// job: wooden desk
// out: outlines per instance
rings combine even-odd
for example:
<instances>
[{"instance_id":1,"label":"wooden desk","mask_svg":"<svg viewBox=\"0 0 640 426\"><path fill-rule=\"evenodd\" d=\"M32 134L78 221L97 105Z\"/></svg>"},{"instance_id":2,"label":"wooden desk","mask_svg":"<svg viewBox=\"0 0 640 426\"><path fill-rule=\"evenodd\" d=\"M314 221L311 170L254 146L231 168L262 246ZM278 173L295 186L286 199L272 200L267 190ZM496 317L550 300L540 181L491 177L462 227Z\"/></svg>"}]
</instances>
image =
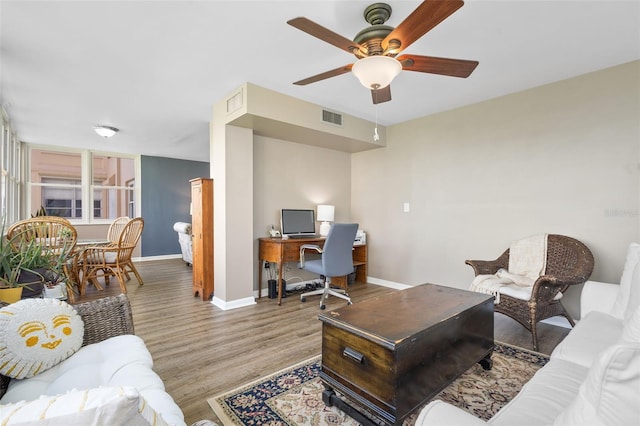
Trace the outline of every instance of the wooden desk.
<instances>
[{"instance_id":1,"label":"wooden desk","mask_svg":"<svg viewBox=\"0 0 640 426\"><path fill-rule=\"evenodd\" d=\"M323 246L325 238L292 238L288 239L276 238L259 238L258 273L259 297L261 299L263 266L263 262L270 262L278 264L278 274L277 278L278 288L278 305L281 305L282 285L282 272L283 264L287 262L299 262L300 252L300 246L304 244L314 244ZM353 254L354 266L356 274L356 281L362 282L366 283L367 275L367 247L365 243L362 245L354 245ZM342 286L346 291L347 287L347 277L332 277L332 284Z\"/></svg>"}]
</instances>

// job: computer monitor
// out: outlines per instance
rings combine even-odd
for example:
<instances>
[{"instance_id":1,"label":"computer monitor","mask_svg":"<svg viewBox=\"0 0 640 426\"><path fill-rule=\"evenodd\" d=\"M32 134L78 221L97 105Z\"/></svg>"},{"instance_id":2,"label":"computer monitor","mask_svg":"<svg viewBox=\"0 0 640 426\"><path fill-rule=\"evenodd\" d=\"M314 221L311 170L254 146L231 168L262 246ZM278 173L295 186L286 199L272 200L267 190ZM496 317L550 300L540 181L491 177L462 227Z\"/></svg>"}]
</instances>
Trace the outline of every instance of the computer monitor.
<instances>
[{"instance_id":1,"label":"computer monitor","mask_svg":"<svg viewBox=\"0 0 640 426\"><path fill-rule=\"evenodd\" d=\"M281 231L283 236L288 236L307 235L311 236L315 235L315 211L312 209L281 209Z\"/></svg>"}]
</instances>

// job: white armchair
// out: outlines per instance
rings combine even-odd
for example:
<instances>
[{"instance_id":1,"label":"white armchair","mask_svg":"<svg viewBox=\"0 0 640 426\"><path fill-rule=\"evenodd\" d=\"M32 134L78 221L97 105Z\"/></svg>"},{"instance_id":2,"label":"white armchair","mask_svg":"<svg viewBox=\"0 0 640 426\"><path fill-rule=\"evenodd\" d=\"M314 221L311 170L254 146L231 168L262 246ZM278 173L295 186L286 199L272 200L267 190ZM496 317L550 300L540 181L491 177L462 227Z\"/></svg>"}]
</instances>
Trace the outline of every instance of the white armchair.
<instances>
[{"instance_id":1,"label":"white armchair","mask_svg":"<svg viewBox=\"0 0 640 426\"><path fill-rule=\"evenodd\" d=\"M174 231L178 232L178 239L181 249L182 253L182 257L184 261L187 265L192 265L193 260L192 249L192 243L191 224L183 222L176 222L173 227Z\"/></svg>"}]
</instances>

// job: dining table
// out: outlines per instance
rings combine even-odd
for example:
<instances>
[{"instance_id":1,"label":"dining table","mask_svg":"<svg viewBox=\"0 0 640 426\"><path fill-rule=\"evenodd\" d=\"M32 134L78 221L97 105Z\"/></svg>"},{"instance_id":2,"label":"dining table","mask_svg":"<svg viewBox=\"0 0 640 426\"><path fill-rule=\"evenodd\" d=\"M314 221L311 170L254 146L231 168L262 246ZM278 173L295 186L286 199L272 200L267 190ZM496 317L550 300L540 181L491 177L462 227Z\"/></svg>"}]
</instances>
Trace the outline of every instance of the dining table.
<instances>
[{"instance_id":1,"label":"dining table","mask_svg":"<svg viewBox=\"0 0 640 426\"><path fill-rule=\"evenodd\" d=\"M69 274L71 279L67 281L68 297L70 302L74 302L76 292L79 297L84 295L84 285L83 287L80 274L82 267L81 261L83 251L90 247L101 246L111 243L105 238L90 238L88 239L78 239L70 258L70 267Z\"/></svg>"}]
</instances>

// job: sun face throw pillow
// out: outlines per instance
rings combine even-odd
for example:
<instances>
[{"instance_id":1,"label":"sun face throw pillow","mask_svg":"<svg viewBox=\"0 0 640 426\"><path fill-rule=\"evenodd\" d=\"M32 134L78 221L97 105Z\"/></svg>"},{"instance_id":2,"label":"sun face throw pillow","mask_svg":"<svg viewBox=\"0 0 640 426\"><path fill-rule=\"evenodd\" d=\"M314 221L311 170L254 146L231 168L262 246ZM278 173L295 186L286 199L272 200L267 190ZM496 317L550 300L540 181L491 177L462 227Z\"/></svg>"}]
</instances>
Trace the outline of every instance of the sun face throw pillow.
<instances>
[{"instance_id":1,"label":"sun face throw pillow","mask_svg":"<svg viewBox=\"0 0 640 426\"><path fill-rule=\"evenodd\" d=\"M0 311L0 374L19 379L32 377L56 365L76 352L82 346L84 331L84 323L76 311L68 304L60 300L47 298L43 299L25 299L4 307Z\"/></svg>"}]
</instances>

